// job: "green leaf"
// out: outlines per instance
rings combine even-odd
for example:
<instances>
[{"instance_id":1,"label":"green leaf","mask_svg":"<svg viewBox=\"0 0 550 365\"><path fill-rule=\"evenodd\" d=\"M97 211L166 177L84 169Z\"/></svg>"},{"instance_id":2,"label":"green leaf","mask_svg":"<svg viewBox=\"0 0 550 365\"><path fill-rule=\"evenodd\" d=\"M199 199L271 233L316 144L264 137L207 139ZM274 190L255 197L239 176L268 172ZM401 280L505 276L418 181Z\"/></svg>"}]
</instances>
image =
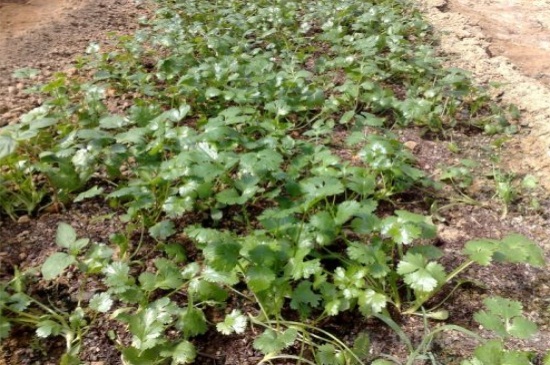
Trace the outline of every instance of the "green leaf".
<instances>
[{"instance_id":1,"label":"green leaf","mask_svg":"<svg viewBox=\"0 0 550 365\"><path fill-rule=\"evenodd\" d=\"M212 278L207 277L203 280L197 278L190 281L189 288L190 293L195 294L198 300L204 301L208 301L223 302L227 299L228 295L226 291L218 284L213 282L205 281L207 280L212 280ZM230 286L238 282L238 280L234 280ZM223 280L228 280L225 276Z\"/></svg>"},{"instance_id":2,"label":"green leaf","mask_svg":"<svg viewBox=\"0 0 550 365\"><path fill-rule=\"evenodd\" d=\"M422 232L421 228L414 224L406 222L402 220L397 217L388 217L382 221L381 226L380 232L384 235L390 237L395 243L408 245L412 243L416 239L420 238L422 236Z\"/></svg>"},{"instance_id":3,"label":"green leaf","mask_svg":"<svg viewBox=\"0 0 550 365\"><path fill-rule=\"evenodd\" d=\"M116 115L113 115L102 118L99 122L100 126L104 129L114 129L121 128L129 124L129 120L127 118Z\"/></svg>"},{"instance_id":4,"label":"green leaf","mask_svg":"<svg viewBox=\"0 0 550 365\"><path fill-rule=\"evenodd\" d=\"M109 311L113 305L113 301L108 293L98 293L100 294L95 294L90 300L89 304L89 308L93 310L101 313L105 313Z\"/></svg>"},{"instance_id":5,"label":"green leaf","mask_svg":"<svg viewBox=\"0 0 550 365\"><path fill-rule=\"evenodd\" d=\"M315 233L315 238L317 243L322 246L332 243L338 233L338 229L333 218L329 212L325 211L320 211L311 217L310 224L316 228Z\"/></svg>"},{"instance_id":6,"label":"green leaf","mask_svg":"<svg viewBox=\"0 0 550 365\"><path fill-rule=\"evenodd\" d=\"M382 359L376 359L370 364L373 365L395 365L395 363L388 360Z\"/></svg>"},{"instance_id":7,"label":"green leaf","mask_svg":"<svg viewBox=\"0 0 550 365\"><path fill-rule=\"evenodd\" d=\"M506 298L498 297L491 297L484 300L483 302L487 309L494 314L502 317L507 320L522 314L522 310L523 306L520 302L514 301Z\"/></svg>"},{"instance_id":8,"label":"green leaf","mask_svg":"<svg viewBox=\"0 0 550 365\"><path fill-rule=\"evenodd\" d=\"M385 295L376 292L371 289L367 289L359 298L359 304L362 313L366 314L373 313L379 313L386 307L387 299Z\"/></svg>"},{"instance_id":9,"label":"green leaf","mask_svg":"<svg viewBox=\"0 0 550 365\"><path fill-rule=\"evenodd\" d=\"M9 298L8 302L9 304L8 308L11 310L17 311L21 312L26 310L32 302L31 298L27 295L23 293L17 293L7 297ZM0 310L2 306L3 306L1 302L0 305Z\"/></svg>"},{"instance_id":10,"label":"green leaf","mask_svg":"<svg viewBox=\"0 0 550 365\"><path fill-rule=\"evenodd\" d=\"M245 331L247 323L247 317L242 314L239 310L233 309L231 313L226 316L223 322L221 322L216 325L216 329L221 333L225 335L229 335L234 333L241 334Z\"/></svg>"},{"instance_id":11,"label":"green leaf","mask_svg":"<svg viewBox=\"0 0 550 365\"><path fill-rule=\"evenodd\" d=\"M193 363L196 357L196 351L195 346L191 342L187 341L181 341L175 348L172 354L172 364L189 364Z\"/></svg>"},{"instance_id":12,"label":"green leaf","mask_svg":"<svg viewBox=\"0 0 550 365\"><path fill-rule=\"evenodd\" d=\"M145 350L140 350L133 347L127 347L121 349L122 358L125 364L132 365L157 364L162 358L158 348L156 348Z\"/></svg>"},{"instance_id":13,"label":"green leaf","mask_svg":"<svg viewBox=\"0 0 550 365\"><path fill-rule=\"evenodd\" d=\"M498 335L505 338L507 334L505 325L500 317L489 312L483 311L479 311L474 314L474 319L479 323L486 329L494 332Z\"/></svg>"},{"instance_id":14,"label":"green leaf","mask_svg":"<svg viewBox=\"0 0 550 365\"><path fill-rule=\"evenodd\" d=\"M313 292L311 288L312 287L312 283L308 281L302 281L296 288L293 292L291 297L291 301L290 305L292 309L295 309L299 311L301 315L306 316L310 313L311 309L318 307L321 299L321 296Z\"/></svg>"},{"instance_id":15,"label":"green leaf","mask_svg":"<svg viewBox=\"0 0 550 365\"><path fill-rule=\"evenodd\" d=\"M344 201L338 205L336 216L334 220L337 225L342 225L348 221L352 217L361 211L361 204L356 201Z\"/></svg>"},{"instance_id":16,"label":"green leaf","mask_svg":"<svg viewBox=\"0 0 550 365\"><path fill-rule=\"evenodd\" d=\"M11 325L8 321L8 319L3 317L0 314L0 340L4 339L8 337L11 329Z\"/></svg>"},{"instance_id":17,"label":"green leaf","mask_svg":"<svg viewBox=\"0 0 550 365\"><path fill-rule=\"evenodd\" d=\"M319 361L321 365L343 365L346 363L346 359L345 354L335 348L332 344L325 344L318 347L317 351L316 356Z\"/></svg>"},{"instance_id":18,"label":"green leaf","mask_svg":"<svg viewBox=\"0 0 550 365\"><path fill-rule=\"evenodd\" d=\"M325 197L336 195L340 194L344 192L344 187L342 183L338 179L330 177L314 177L303 180L300 184L303 192L305 193L308 200L319 200Z\"/></svg>"},{"instance_id":19,"label":"green leaf","mask_svg":"<svg viewBox=\"0 0 550 365\"><path fill-rule=\"evenodd\" d=\"M71 248L72 244L76 241L77 237L76 233L74 229L71 225L62 222L58 226L56 234L56 244L61 247L67 248Z\"/></svg>"},{"instance_id":20,"label":"green leaf","mask_svg":"<svg viewBox=\"0 0 550 365\"><path fill-rule=\"evenodd\" d=\"M102 194L104 192L104 188L101 188L97 186L94 186L88 190L79 194L74 200L74 202L78 202L95 197Z\"/></svg>"},{"instance_id":21,"label":"green leaf","mask_svg":"<svg viewBox=\"0 0 550 365\"><path fill-rule=\"evenodd\" d=\"M155 266L157 269L156 287L164 290L175 289L179 289L183 283L183 279L180 270L175 263L170 260L162 258L155 259Z\"/></svg>"},{"instance_id":22,"label":"green leaf","mask_svg":"<svg viewBox=\"0 0 550 365\"><path fill-rule=\"evenodd\" d=\"M116 261L103 269L103 273L105 276L104 280L105 284L109 287L112 292L117 293L122 293L130 288L134 284L134 280L129 274L130 267L125 263L120 261Z\"/></svg>"},{"instance_id":23,"label":"green leaf","mask_svg":"<svg viewBox=\"0 0 550 365\"><path fill-rule=\"evenodd\" d=\"M502 262L519 263L527 263L536 267L543 267L545 263L543 250L534 242L522 235L516 234L505 236L497 247L497 251L494 257L497 260Z\"/></svg>"},{"instance_id":24,"label":"green leaf","mask_svg":"<svg viewBox=\"0 0 550 365\"><path fill-rule=\"evenodd\" d=\"M41 270L42 275L45 280L51 280L55 278L61 274L67 267L76 262L76 260L74 257L62 252L57 252L48 257L48 258L43 264Z\"/></svg>"},{"instance_id":25,"label":"green leaf","mask_svg":"<svg viewBox=\"0 0 550 365\"><path fill-rule=\"evenodd\" d=\"M272 282L276 279L276 275L272 270L267 267L259 266L253 266L248 269L246 275L247 279L247 283L251 291L256 292L256 293L267 289L270 287Z\"/></svg>"},{"instance_id":26,"label":"green leaf","mask_svg":"<svg viewBox=\"0 0 550 365\"><path fill-rule=\"evenodd\" d=\"M188 307L187 309L181 312L180 318L178 322L178 327L183 331L185 338L188 338L203 334L207 332L208 328L204 314L202 310L197 308L192 307Z\"/></svg>"},{"instance_id":27,"label":"green leaf","mask_svg":"<svg viewBox=\"0 0 550 365\"><path fill-rule=\"evenodd\" d=\"M483 300L487 311L480 311L474 314L474 319L488 330L494 331L495 333L503 338L510 336L516 337L521 339L525 339L530 337L537 332L537 326L532 322L522 316L522 306L519 302L500 297L493 297Z\"/></svg>"},{"instance_id":28,"label":"green leaf","mask_svg":"<svg viewBox=\"0 0 550 365\"><path fill-rule=\"evenodd\" d=\"M538 181L536 177L532 175L526 175L522 181L522 186L527 189L535 189L538 185Z\"/></svg>"},{"instance_id":29,"label":"green leaf","mask_svg":"<svg viewBox=\"0 0 550 365\"><path fill-rule=\"evenodd\" d=\"M298 334L297 329L293 328L289 328L285 331L281 333L268 328L257 338L254 340L253 347L261 352L266 355L269 354L277 354L284 349L292 345L295 341Z\"/></svg>"},{"instance_id":30,"label":"green leaf","mask_svg":"<svg viewBox=\"0 0 550 365\"><path fill-rule=\"evenodd\" d=\"M50 320L45 320L37 323L37 327L36 332L37 336L41 338L45 338L51 336L56 336L60 334L62 329L62 326L58 323L54 321Z\"/></svg>"},{"instance_id":31,"label":"green leaf","mask_svg":"<svg viewBox=\"0 0 550 365\"><path fill-rule=\"evenodd\" d=\"M0 135L0 160L3 158L8 156L15 152L15 151L17 147L17 143L14 139L9 136L5 135Z\"/></svg>"},{"instance_id":32,"label":"green leaf","mask_svg":"<svg viewBox=\"0 0 550 365\"><path fill-rule=\"evenodd\" d=\"M491 240L473 240L467 242L463 251L463 253L469 257L469 259L483 266L487 266L491 263L494 253L496 249L496 245L495 241Z\"/></svg>"},{"instance_id":33,"label":"green leaf","mask_svg":"<svg viewBox=\"0 0 550 365\"><path fill-rule=\"evenodd\" d=\"M120 316L120 319L128 323L130 332L132 335L132 346L138 349L143 350L150 349L158 345L167 342L163 335L167 325L171 322L174 314L178 312L178 308L165 297L154 302L134 315Z\"/></svg>"},{"instance_id":34,"label":"green leaf","mask_svg":"<svg viewBox=\"0 0 550 365\"><path fill-rule=\"evenodd\" d=\"M238 242L231 239L219 239L217 238L213 241L208 243L206 247L203 249L203 253L209 264L216 270L224 272L228 272L234 269L238 263L241 246Z\"/></svg>"},{"instance_id":35,"label":"green leaf","mask_svg":"<svg viewBox=\"0 0 550 365\"><path fill-rule=\"evenodd\" d=\"M176 232L174 224L172 221L165 220L160 222L149 228L149 234L155 239L159 241L163 241Z\"/></svg>"},{"instance_id":36,"label":"green leaf","mask_svg":"<svg viewBox=\"0 0 550 365\"><path fill-rule=\"evenodd\" d=\"M502 360L504 352L504 347L501 341L495 340L490 340L485 343L477 348L474 352L475 358L479 360L484 365L503 365Z\"/></svg>"},{"instance_id":37,"label":"green leaf","mask_svg":"<svg viewBox=\"0 0 550 365\"><path fill-rule=\"evenodd\" d=\"M407 253L403 259L399 263L397 269L398 274L403 276L406 283L413 289L422 292L427 293L431 292L444 282L446 275L444 269L441 265L434 262L428 262L422 255Z\"/></svg>"},{"instance_id":38,"label":"green leaf","mask_svg":"<svg viewBox=\"0 0 550 365\"><path fill-rule=\"evenodd\" d=\"M533 322L523 317L517 317L512 320L511 325L507 329L510 335L516 338L523 339L527 339L533 336L538 330L537 325Z\"/></svg>"},{"instance_id":39,"label":"green leaf","mask_svg":"<svg viewBox=\"0 0 550 365\"><path fill-rule=\"evenodd\" d=\"M370 353L371 343L370 338L367 332L360 332L356 337L354 341L353 345L351 349L356 356L360 359L365 359L369 357Z\"/></svg>"},{"instance_id":40,"label":"green leaf","mask_svg":"<svg viewBox=\"0 0 550 365\"><path fill-rule=\"evenodd\" d=\"M26 67L25 68L21 68L16 70L12 73L12 76L17 79L20 79L33 78L39 74L40 74L40 70L32 68Z\"/></svg>"}]
</instances>

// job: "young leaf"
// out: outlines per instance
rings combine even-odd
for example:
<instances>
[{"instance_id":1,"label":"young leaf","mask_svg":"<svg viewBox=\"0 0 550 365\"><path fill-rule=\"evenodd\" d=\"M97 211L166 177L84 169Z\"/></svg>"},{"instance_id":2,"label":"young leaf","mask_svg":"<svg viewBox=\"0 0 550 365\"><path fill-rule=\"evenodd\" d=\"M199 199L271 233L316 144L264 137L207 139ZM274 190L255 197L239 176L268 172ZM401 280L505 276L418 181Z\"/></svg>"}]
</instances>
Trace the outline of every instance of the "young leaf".
<instances>
[{"instance_id":1,"label":"young leaf","mask_svg":"<svg viewBox=\"0 0 550 365\"><path fill-rule=\"evenodd\" d=\"M192 307L189 307L181 312L181 315L177 326L183 331L185 339L206 333L208 329L205 317L203 311L200 309Z\"/></svg>"},{"instance_id":2,"label":"young leaf","mask_svg":"<svg viewBox=\"0 0 550 365\"><path fill-rule=\"evenodd\" d=\"M58 323L48 319L49 320L40 321L37 325L36 333L38 337L43 338L45 338L51 336L51 335L56 336L60 334L62 329L62 326Z\"/></svg>"},{"instance_id":3,"label":"young leaf","mask_svg":"<svg viewBox=\"0 0 550 365\"><path fill-rule=\"evenodd\" d=\"M346 362L345 354L335 348L332 344L324 344L319 347L316 354L320 364L323 365L344 365Z\"/></svg>"},{"instance_id":4,"label":"young leaf","mask_svg":"<svg viewBox=\"0 0 550 365\"><path fill-rule=\"evenodd\" d=\"M191 342L187 341L181 341L174 349L172 356L172 360L173 358L172 364L189 364L193 363L196 357L196 351L195 347Z\"/></svg>"},{"instance_id":5,"label":"young leaf","mask_svg":"<svg viewBox=\"0 0 550 365\"><path fill-rule=\"evenodd\" d=\"M42 275L45 280L51 280L55 278L61 274L67 267L76 262L76 260L74 257L62 252L57 252L48 257L48 258L43 264L41 270Z\"/></svg>"},{"instance_id":6,"label":"young leaf","mask_svg":"<svg viewBox=\"0 0 550 365\"><path fill-rule=\"evenodd\" d=\"M313 292L311 288L312 284L308 281L302 281L295 289L292 294L291 301L290 305L292 309L295 309L299 311L301 315L307 316L311 310L311 308L315 308L319 306L319 303L321 299L321 296Z\"/></svg>"},{"instance_id":7,"label":"young leaf","mask_svg":"<svg viewBox=\"0 0 550 365\"><path fill-rule=\"evenodd\" d=\"M370 352L371 345L370 338L367 332L360 332L356 337L354 341L352 349L351 349L356 356L360 359L365 359L370 355L369 350Z\"/></svg>"},{"instance_id":8,"label":"young leaf","mask_svg":"<svg viewBox=\"0 0 550 365\"><path fill-rule=\"evenodd\" d=\"M367 289L359 298L358 303L360 307L362 313L367 315L371 313L380 313L386 306L387 299L385 295L376 292L371 289Z\"/></svg>"},{"instance_id":9,"label":"young leaf","mask_svg":"<svg viewBox=\"0 0 550 365\"><path fill-rule=\"evenodd\" d=\"M223 322L217 323L216 327L219 332L225 335L229 335L233 333L241 334L245 331L247 323L247 317L242 314L239 310L233 309L231 313L227 315Z\"/></svg>"},{"instance_id":10,"label":"young leaf","mask_svg":"<svg viewBox=\"0 0 550 365\"><path fill-rule=\"evenodd\" d=\"M538 267L544 266L545 262L543 251L538 245L526 237L518 234L513 234L505 237L497 247L497 251L495 254L495 260L514 263L526 263Z\"/></svg>"},{"instance_id":11,"label":"young leaf","mask_svg":"<svg viewBox=\"0 0 550 365\"><path fill-rule=\"evenodd\" d=\"M272 270L267 267L257 266L253 266L248 269L246 275L247 279L247 283L251 291L258 292L268 289L273 281L276 279L276 275Z\"/></svg>"},{"instance_id":12,"label":"young leaf","mask_svg":"<svg viewBox=\"0 0 550 365\"><path fill-rule=\"evenodd\" d=\"M397 270L398 274L403 275L405 281L412 289L427 293L431 292L440 284L444 282L445 278L445 273L444 269L440 264L433 262L428 262L422 255L407 253L403 259L398 265Z\"/></svg>"},{"instance_id":13,"label":"young leaf","mask_svg":"<svg viewBox=\"0 0 550 365\"><path fill-rule=\"evenodd\" d=\"M7 135L0 135L0 159L2 159L14 153L17 147L17 143L14 139Z\"/></svg>"},{"instance_id":14,"label":"young leaf","mask_svg":"<svg viewBox=\"0 0 550 365\"><path fill-rule=\"evenodd\" d=\"M8 319L1 316L1 313L0 315L0 340L2 340L8 337L11 329L11 325L8 320Z\"/></svg>"},{"instance_id":15,"label":"young leaf","mask_svg":"<svg viewBox=\"0 0 550 365\"><path fill-rule=\"evenodd\" d=\"M254 340L253 347L258 350L265 354L276 354L288 347L292 345L296 339L298 332L295 328L289 328L285 331L281 333L268 328L257 338Z\"/></svg>"},{"instance_id":16,"label":"young leaf","mask_svg":"<svg viewBox=\"0 0 550 365\"><path fill-rule=\"evenodd\" d=\"M101 313L105 313L109 311L113 305L113 301L110 297L108 293L98 293L100 294L95 294L90 300L89 304L89 308L96 311Z\"/></svg>"},{"instance_id":17,"label":"young leaf","mask_svg":"<svg viewBox=\"0 0 550 365\"><path fill-rule=\"evenodd\" d=\"M492 297L484 300L484 304L487 310L478 312L474 314L474 319L488 330L494 331L498 335L504 338L511 336L516 337L521 339L525 339L530 337L537 332L537 326L532 322L522 316L522 306L519 302L500 297Z\"/></svg>"},{"instance_id":18,"label":"young leaf","mask_svg":"<svg viewBox=\"0 0 550 365\"><path fill-rule=\"evenodd\" d=\"M149 228L149 234L155 239L159 241L162 241L166 239L175 233L175 227L173 222L171 221L165 220L160 222Z\"/></svg>"},{"instance_id":19,"label":"young leaf","mask_svg":"<svg viewBox=\"0 0 550 365\"><path fill-rule=\"evenodd\" d=\"M463 253L469 257L469 259L483 266L487 266L491 263L494 253L496 249L496 244L494 240L484 239L486 240L473 240L466 243L464 248Z\"/></svg>"},{"instance_id":20,"label":"young leaf","mask_svg":"<svg viewBox=\"0 0 550 365\"><path fill-rule=\"evenodd\" d=\"M61 247L69 249L76 240L78 238L74 229L71 225L62 222L58 226L56 233L56 244Z\"/></svg>"},{"instance_id":21,"label":"young leaf","mask_svg":"<svg viewBox=\"0 0 550 365\"><path fill-rule=\"evenodd\" d=\"M74 199L74 202L78 202L82 201L86 199L89 199L102 194L104 190L104 188L96 186L94 186L88 190L81 193Z\"/></svg>"}]
</instances>

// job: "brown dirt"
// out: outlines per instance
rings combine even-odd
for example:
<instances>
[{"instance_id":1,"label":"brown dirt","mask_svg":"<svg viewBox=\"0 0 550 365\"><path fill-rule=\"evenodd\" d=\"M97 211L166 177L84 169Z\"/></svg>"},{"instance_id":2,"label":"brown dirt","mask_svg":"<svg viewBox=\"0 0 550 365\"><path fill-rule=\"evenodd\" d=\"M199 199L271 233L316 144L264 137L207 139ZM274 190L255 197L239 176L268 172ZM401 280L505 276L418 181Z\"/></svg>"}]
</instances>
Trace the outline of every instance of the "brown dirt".
<instances>
[{"instance_id":1,"label":"brown dirt","mask_svg":"<svg viewBox=\"0 0 550 365\"><path fill-rule=\"evenodd\" d=\"M41 101L37 95L25 93L25 88L45 82L54 72L68 69L74 63L76 56L83 53L90 42L107 42L110 38L106 33L127 34L137 27L136 16L144 11L132 0L0 0L0 126L10 123L15 123L21 114L39 105ZM18 80L12 77L13 71L26 67L35 68L41 70L40 76L32 80Z\"/></svg>"},{"instance_id":2,"label":"brown dirt","mask_svg":"<svg viewBox=\"0 0 550 365\"><path fill-rule=\"evenodd\" d=\"M417 0L441 39L440 48L448 58L448 64L468 70L481 85L498 84L498 89L494 90L495 96L504 102L516 104L524 114L519 123L524 129L505 150L504 155L511 169L522 171L533 171L537 173L542 184L550 190L550 19L550 0Z\"/></svg>"}]
</instances>

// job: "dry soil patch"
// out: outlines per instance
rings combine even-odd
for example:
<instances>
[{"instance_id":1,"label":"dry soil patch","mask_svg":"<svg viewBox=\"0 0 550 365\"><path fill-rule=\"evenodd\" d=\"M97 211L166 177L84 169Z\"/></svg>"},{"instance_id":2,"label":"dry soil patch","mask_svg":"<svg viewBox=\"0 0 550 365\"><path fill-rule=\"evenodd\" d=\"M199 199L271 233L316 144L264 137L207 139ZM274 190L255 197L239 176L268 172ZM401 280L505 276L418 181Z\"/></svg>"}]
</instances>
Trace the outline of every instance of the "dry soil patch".
<instances>
[{"instance_id":1,"label":"dry soil patch","mask_svg":"<svg viewBox=\"0 0 550 365\"><path fill-rule=\"evenodd\" d=\"M535 172L540 178L541 183L550 190L550 87L548 82L550 74L550 0L418 0L435 30L441 38L440 48L448 60L448 65L462 68L470 71L479 83L487 85L500 85L494 91L495 97L505 102L517 105L523 113L519 125L522 131L505 148L503 156L509 165L510 169L521 172Z\"/></svg>"},{"instance_id":2,"label":"dry soil patch","mask_svg":"<svg viewBox=\"0 0 550 365\"><path fill-rule=\"evenodd\" d=\"M10 123L15 123L21 114L39 105L41 101L38 96L26 94L25 89L34 84L45 82L54 72L68 69L79 54L83 53L90 42L106 43L110 38L107 33L129 34L137 27L136 17L142 10L133 0L0 0L0 126ZM42 72L37 79L24 81L10 77L14 71L26 67L37 68Z\"/></svg>"}]
</instances>

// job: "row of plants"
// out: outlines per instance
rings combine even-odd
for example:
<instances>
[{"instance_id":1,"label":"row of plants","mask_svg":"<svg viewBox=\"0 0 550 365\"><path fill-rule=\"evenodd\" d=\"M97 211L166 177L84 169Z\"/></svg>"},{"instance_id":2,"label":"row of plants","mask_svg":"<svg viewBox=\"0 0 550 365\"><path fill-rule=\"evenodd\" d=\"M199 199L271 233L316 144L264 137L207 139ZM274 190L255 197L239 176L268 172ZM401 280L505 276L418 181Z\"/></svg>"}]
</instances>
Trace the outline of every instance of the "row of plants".
<instances>
[{"instance_id":1,"label":"row of plants","mask_svg":"<svg viewBox=\"0 0 550 365\"><path fill-rule=\"evenodd\" d=\"M283 360L314 364L411 364L420 359L434 359L430 344L439 332L455 330L478 339L481 344L467 364L530 364L532 353L505 349L507 337L527 338L536 332L536 325L523 317L521 304L502 298L490 298L474 319L498 337L487 342L470 330L447 323L428 331L421 343L413 343L400 328L394 315L421 315L427 320L448 317L434 297L470 266L496 262L545 264L541 248L523 236L509 235L501 240L481 239L466 243L460 264L446 268L438 262L444 253L432 244L436 229L429 215L399 208L395 197L418 193L433 199L438 184L415 166L414 158L391 131L411 125L442 136L453 127L494 133L510 129L503 111L490 105L484 93L474 87L461 70L444 70L433 53L429 28L409 2L392 0L248 1L159 1L153 17L141 20L142 28L132 36L122 37L115 48L104 53L94 44L79 64L79 75L71 77L59 72L50 83L38 87L50 99L21 118L21 123L0 130L0 202L3 213L14 218L20 213L33 214L48 205L62 206L88 199L105 200L126 222L126 229L111 236L109 243L94 243L79 237L69 224L60 223L55 240L61 251L50 256L40 268L43 280L55 280L69 269L96 280L100 290L87 301L79 301L70 310L54 308L25 293L30 274L18 272L0 288L0 338L8 337L11 323L34 325L38 337L64 336L67 346L61 364L78 364L82 341L97 318L105 316L124 324L131 337L112 333L125 364L193 363L197 356L194 338L214 330L226 335L250 336L249 328L261 329L252 346L264 355L261 363ZM346 343L322 327L324 323L344 313L380 320L398 333L409 353L407 360L370 352L369 333L360 333L353 343ZM229 307L225 319L214 324L207 312L209 308ZM152 266L144 264L145 254L155 256ZM18 74L32 76L32 69Z\"/></svg>"}]
</instances>

